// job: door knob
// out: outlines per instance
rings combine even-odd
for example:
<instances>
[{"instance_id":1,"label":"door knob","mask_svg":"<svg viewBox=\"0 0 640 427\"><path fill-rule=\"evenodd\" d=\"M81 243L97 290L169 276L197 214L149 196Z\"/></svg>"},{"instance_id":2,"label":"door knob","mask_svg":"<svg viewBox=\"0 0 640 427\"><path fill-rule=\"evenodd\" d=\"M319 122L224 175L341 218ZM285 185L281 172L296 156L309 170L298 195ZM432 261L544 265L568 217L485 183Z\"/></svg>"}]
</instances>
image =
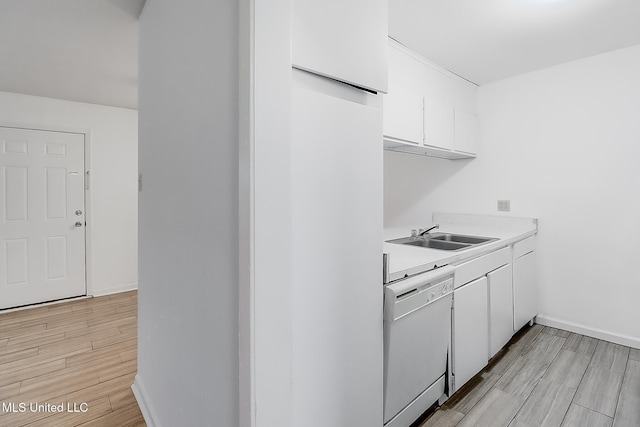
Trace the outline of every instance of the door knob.
<instances>
[{"instance_id":1,"label":"door knob","mask_svg":"<svg viewBox=\"0 0 640 427\"><path fill-rule=\"evenodd\" d=\"M75 223L76 228L77 227L81 227L82 226L82 222L79 221Z\"/></svg>"},{"instance_id":2,"label":"door knob","mask_svg":"<svg viewBox=\"0 0 640 427\"><path fill-rule=\"evenodd\" d=\"M82 210L77 210L76 209L75 214L78 216L82 215Z\"/></svg>"}]
</instances>

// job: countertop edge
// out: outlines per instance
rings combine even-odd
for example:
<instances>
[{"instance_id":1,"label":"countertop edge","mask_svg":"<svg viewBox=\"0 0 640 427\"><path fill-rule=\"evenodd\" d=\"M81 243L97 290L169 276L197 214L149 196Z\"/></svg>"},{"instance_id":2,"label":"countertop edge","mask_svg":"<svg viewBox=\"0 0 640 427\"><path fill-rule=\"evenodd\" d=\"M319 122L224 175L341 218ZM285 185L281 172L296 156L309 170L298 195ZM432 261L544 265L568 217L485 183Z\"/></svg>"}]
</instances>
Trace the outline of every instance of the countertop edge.
<instances>
[{"instance_id":1,"label":"countertop edge","mask_svg":"<svg viewBox=\"0 0 640 427\"><path fill-rule=\"evenodd\" d=\"M399 269L395 271L388 271L385 284L392 283L402 279L432 270L447 265L456 265L490 253L518 242L537 234L537 220L531 219L530 228L515 230L509 228L501 234L508 235L495 241L482 245L464 250L458 253L453 254L433 249L411 248L412 258L419 258L420 251L424 251L424 262L417 262L408 267ZM446 228L447 232L457 233L456 228L465 226L465 224L456 223L446 224ZM390 257L394 255L392 251L384 251ZM397 252L408 251L405 249L397 248ZM442 252L441 256L433 256L438 252ZM491 235L491 230L483 235ZM470 234L465 230L461 234ZM394 245L389 243L385 243L385 245ZM482 235L481 232L476 235Z\"/></svg>"}]
</instances>

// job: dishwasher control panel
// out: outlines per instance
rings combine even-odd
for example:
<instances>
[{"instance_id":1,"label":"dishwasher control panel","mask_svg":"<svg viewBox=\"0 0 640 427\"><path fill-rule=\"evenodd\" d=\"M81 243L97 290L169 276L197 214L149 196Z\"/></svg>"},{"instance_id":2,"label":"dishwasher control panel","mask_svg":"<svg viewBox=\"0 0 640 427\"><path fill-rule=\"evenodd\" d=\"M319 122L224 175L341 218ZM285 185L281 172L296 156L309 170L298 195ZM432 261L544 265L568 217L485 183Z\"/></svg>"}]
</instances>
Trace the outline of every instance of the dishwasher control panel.
<instances>
[{"instance_id":1,"label":"dishwasher control panel","mask_svg":"<svg viewBox=\"0 0 640 427\"><path fill-rule=\"evenodd\" d=\"M385 293L385 320L396 320L421 308L449 294L453 291L453 287L454 281L452 276L447 276L434 281L413 283L412 286L400 286L402 283L387 286Z\"/></svg>"},{"instance_id":2,"label":"dishwasher control panel","mask_svg":"<svg viewBox=\"0 0 640 427\"><path fill-rule=\"evenodd\" d=\"M426 298L425 302L430 302L435 300L445 295L453 290L453 279L448 279L438 283L430 283L402 294L396 296L396 301L402 300L411 295L419 294Z\"/></svg>"}]
</instances>

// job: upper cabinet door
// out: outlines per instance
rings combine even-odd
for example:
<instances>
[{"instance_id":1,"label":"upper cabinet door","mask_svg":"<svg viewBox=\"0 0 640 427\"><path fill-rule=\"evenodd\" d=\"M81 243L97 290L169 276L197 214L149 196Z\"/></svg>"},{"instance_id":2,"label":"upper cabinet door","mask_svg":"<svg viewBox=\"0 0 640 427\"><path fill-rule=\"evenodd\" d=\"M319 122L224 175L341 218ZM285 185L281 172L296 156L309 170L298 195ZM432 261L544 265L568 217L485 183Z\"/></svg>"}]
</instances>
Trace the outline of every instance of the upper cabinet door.
<instances>
[{"instance_id":1,"label":"upper cabinet door","mask_svg":"<svg viewBox=\"0 0 640 427\"><path fill-rule=\"evenodd\" d=\"M447 105L425 99L424 104L424 144L448 150L454 150L454 108Z\"/></svg>"},{"instance_id":2,"label":"upper cabinet door","mask_svg":"<svg viewBox=\"0 0 640 427\"><path fill-rule=\"evenodd\" d=\"M478 135L479 133L477 116L455 109L455 150L458 151L473 154L477 154L478 150Z\"/></svg>"},{"instance_id":3,"label":"upper cabinet door","mask_svg":"<svg viewBox=\"0 0 640 427\"><path fill-rule=\"evenodd\" d=\"M294 67L308 71L378 92L387 93L387 0L292 0L292 63Z\"/></svg>"},{"instance_id":4,"label":"upper cabinet door","mask_svg":"<svg viewBox=\"0 0 640 427\"><path fill-rule=\"evenodd\" d=\"M383 96L383 132L386 139L391 138L397 142L408 143L416 145L422 145L423 137L423 99L421 95L414 90L404 88L396 84L392 81L389 86L389 93Z\"/></svg>"}]
</instances>

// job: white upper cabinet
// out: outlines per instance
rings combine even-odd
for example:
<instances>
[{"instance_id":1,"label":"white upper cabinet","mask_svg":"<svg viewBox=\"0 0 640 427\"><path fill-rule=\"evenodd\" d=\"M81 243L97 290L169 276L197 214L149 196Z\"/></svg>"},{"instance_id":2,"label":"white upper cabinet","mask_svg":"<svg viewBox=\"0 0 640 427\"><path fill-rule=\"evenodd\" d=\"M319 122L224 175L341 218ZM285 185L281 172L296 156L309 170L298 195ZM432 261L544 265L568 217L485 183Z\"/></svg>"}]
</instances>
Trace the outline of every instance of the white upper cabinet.
<instances>
[{"instance_id":1,"label":"white upper cabinet","mask_svg":"<svg viewBox=\"0 0 640 427\"><path fill-rule=\"evenodd\" d=\"M476 116L460 110L455 110L455 150L458 151L473 154L477 153L478 138L479 132L478 125L478 121Z\"/></svg>"},{"instance_id":2,"label":"white upper cabinet","mask_svg":"<svg viewBox=\"0 0 640 427\"><path fill-rule=\"evenodd\" d=\"M387 35L387 0L292 0L292 62L294 67L365 88L377 92L387 92L387 52L388 48Z\"/></svg>"},{"instance_id":3,"label":"white upper cabinet","mask_svg":"<svg viewBox=\"0 0 640 427\"><path fill-rule=\"evenodd\" d=\"M435 102L425 99L424 104L424 145L441 148L447 150L454 150L454 138L455 134L454 123L454 110L450 105Z\"/></svg>"},{"instance_id":4,"label":"white upper cabinet","mask_svg":"<svg viewBox=\"0 0 640 427\"><path fill-rule=\"evenodd\" d=\"M389 40L389 92L384 97L383 113L384 121L384 147L388 150L452 159L471 158L476 156L477 151L478 130L476 112L477 86L472 84L426 60L395 41ZM417 129L419 123L423 126L419 132Z\"/></svg>"},{"instance_id":5,"label":"white upper cabinet","mask_svg":"<svg viewBox=\"0 0 640 427\"><path fill-rule=\"evenodd\" d=\"M389 85L389 94L383 97L383 133L386 138L401 143L417 145L421 145L423 140L423 100L422 96L409 88L405 88L390 80Z\"/></svg>"}]
</instances>

